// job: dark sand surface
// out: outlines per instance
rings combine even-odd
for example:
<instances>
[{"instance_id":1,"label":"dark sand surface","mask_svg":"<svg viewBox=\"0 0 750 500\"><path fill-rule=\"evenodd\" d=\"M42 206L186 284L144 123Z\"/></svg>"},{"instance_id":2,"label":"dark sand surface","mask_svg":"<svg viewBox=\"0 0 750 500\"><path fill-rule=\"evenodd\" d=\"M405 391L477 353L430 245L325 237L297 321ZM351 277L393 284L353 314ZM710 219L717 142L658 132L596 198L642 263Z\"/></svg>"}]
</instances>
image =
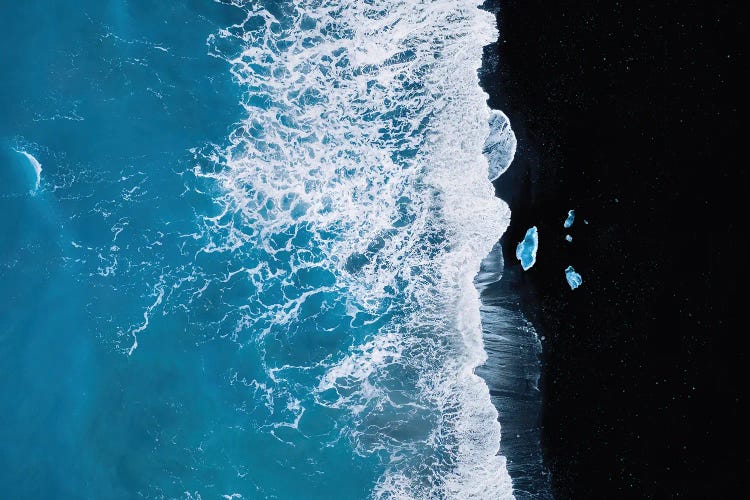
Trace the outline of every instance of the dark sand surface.
<instances>
[{"instance_id":1,"label":"dark sand surface","mask_svg":"<svg viewBox=\"0 0 750 500\"><path fill-rule=\"evenodd\" d=\"M498 195L512 206L512 223L504 238L506 265L518 266L512 250L531 224L539 227L540 247L536 266L516 279L513 286L524 314L543 337L541 444L556 498L734 498L747 490L748 455L747 412L748 281L746 240L748 207L747 103L748 97L745 22L741 6L722 2L551 2L540 0L490 0L485 7L499 14L500 43L488 47L481 77L492 106L508 114L520 144L513 166L496 183ZM585 282L572 292L564 280L564 268L573 265ZM568 209L576 209L577 220L569 232L562 226Z\"/></svg>"}]
</instances>

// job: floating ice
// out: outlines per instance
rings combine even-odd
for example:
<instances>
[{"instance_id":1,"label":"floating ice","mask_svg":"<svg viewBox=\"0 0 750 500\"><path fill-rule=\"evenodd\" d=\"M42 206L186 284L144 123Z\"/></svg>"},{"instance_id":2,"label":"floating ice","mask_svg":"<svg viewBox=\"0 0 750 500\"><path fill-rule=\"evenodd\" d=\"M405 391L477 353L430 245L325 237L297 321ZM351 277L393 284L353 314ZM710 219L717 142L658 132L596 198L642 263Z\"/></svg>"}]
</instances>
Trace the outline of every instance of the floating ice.
<instances>
[{"instance_id":1,"label":"floating ice","mask_svg":"<svg viewBox=\"0 0 750 500\"><path fill-rule=\"evenodd\" d=\"M582 278L580 274L576 273L572 266L568 266L565 270L565 273L567 281L572 290L576 289L578 287L582 284Z\"/></svg>"},{"instance_id":2,"label":"floating ice","mask_svg":"<svg viewBox=\"0 0 750 500\"><path fill-rule=\"evenodd\" d=\"M17 152L25 157L28 161L30 165L34 170L36 178L35 183L34 189L31 191L37 191L39 187L41 179L41 173L42 169L41 165L37 159L32 155L25 151L21 151L17 150Z\"/></svg>"},{"instance_id":3,"label":"floating ice","mask_svg":"<svg viewBox=\"0 0 750 500\"><path fill-rule=\"evenodd\" d=\"M521 262L523 269L526 270L530 269L535 263L538 246L538 234L537 227L533 226L527 230L525 237L517 246L516 251L516 256Z\"/></svg>"},{"instance_id":4,"label":"floating ice","mask_svg":"<svg viewBox=\"0 0 750 500\"><path fill-rule=\"evenodd\" d=\"M566 235L565 238L566 241L568 242L572 242L572 236L570 235Z\"/></svg>"},{"instance_id":5,"label":"floating ice","mask_svg":"<svg viewBox=\"0 0 750 500\"><path fill-rule=\"evenodd\" d=\"M564 228L569 228L573 225L575 218L575 210L570 210L569 209L567 218L564 223Z\"/></svg>"},{"instance_id":6,"label":"floating ice","mask_svg":"<svg viewBox=\"0 0 750 500\"><path fill-rule=\"evenodd\" d=\"M490 181L496 180L501 174L505 172L510 165L516 152L517 142L514 132L511 127L509 120L503 112L496 110L491 110L489 122L490 132L484 144L483 152L488 160L488 174Z\"/></svg>"}]
</instances>

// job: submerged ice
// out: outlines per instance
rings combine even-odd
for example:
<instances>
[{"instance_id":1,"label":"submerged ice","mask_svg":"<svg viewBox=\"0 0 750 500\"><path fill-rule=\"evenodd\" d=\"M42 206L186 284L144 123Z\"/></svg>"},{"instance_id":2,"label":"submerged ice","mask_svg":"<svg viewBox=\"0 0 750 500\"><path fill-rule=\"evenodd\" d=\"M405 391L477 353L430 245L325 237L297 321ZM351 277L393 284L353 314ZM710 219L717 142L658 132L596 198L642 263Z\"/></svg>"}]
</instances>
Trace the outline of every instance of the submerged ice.
<instances>
[{"instance_id":1,"label":"submerged ice","mask_svg":"<svg viewBox=\"0 0 750 500\"><path fill-rule=\"evenodd\" d=\"M41 179L42 166L38 160L31 154L26 151L21 150L17 152L25 157L29 164L32 168L34 172L35 178L35 183L32 192L37 191L40 185Z\"/></svg>"},{"instance_id":2,"label":"submerged ice","mask_svg":"<svg viewBox=\"0 0 750 500\"><path fill-rule=\"evenodd\" d=\"M568 266L565 270L566 279L571 289L573 290L579 287L582 283L582 279L581 275L576 272L572 266Z\"/></svg>"},{"instance_id":3,"label":"submerged ice","mask_svg":"<svg viewBox=\"0 0 750 500\"><path fill-rule=\"evenodd\" d=\"M523 240L519 242L516 248L516 257L521 263L523 269L528 270L535 264L538 246L538 234L537 227L534 226L528 229Z\"/></svg>"}]
</instances>

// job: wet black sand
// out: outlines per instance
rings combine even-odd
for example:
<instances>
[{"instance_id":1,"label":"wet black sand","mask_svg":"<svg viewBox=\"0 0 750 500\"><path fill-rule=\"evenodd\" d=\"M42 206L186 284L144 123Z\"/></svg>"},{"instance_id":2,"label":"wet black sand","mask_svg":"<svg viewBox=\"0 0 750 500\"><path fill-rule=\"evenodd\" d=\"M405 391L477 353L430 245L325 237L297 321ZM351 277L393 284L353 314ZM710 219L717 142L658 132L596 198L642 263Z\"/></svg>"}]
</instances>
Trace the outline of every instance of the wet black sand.
<instances>
[{"instance_id":1,"label":"wet black sand","mask_svg":"<svg viewBox=\"0 0 750 500\"><path fill-rule=\"evenodd\" d=\"M523 314L518 293L522 270L517 265L504 268L501 245L496 245L492 252L483 260L481 269L475 281L481 297L482 305L480 309L485 349L489 359L475 372L485 380L489 388L492 401L498 410L502 436L499 452L506 458L506 465L513 482L514 492L517 500L546 500L552 498L549 473L543 462L540 427L541 397L539 387L541 343L536 331Z\"/></svg>"},{"instance_id":2,"label":"wet black sand","mask_svg":"<svg viewBox=\"0 0 750 500\"><path fill-rule=\"evenodd\" d=\"M512 206L512 223L504 238L507 265L517 265L512 250L530 225L539 226L540 246L537 266L520 276L515 287L524 313L543 336L541 444L556 498L734 498L747 490L748 454L747 413L748 279L746 246L748 195L746 38L741 6L720 2L578 2L562 3L539 0L492 0L485 6L499 13L500 43L487 48L481 77L493 108L502 109L509 117L520 143L514 163L496 184L498 194ZM571 263L583 277L583 287L571 292L562 272ZM571 207L577 211L572 243L564 242L563 220Z\"/></svg>"}]
</instances>

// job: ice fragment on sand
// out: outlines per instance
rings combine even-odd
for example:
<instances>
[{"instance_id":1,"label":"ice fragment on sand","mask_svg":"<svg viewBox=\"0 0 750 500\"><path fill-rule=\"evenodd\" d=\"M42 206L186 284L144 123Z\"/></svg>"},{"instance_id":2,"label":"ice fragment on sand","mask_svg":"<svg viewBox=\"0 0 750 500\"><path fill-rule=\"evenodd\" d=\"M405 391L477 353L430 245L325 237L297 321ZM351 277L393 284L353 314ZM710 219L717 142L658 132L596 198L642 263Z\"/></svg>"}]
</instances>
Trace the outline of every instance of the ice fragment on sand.
<instances>
[{"instance_id":1,"label":"ice fragment on sand","mask_svg":"<svg viewBox=\"0 0 750 500\"><path fill-rule=\"evenodd\" d=\"M582 284L582 278L580 274L576 273L572 266L568 266L565 270L565 273L567 281L572 290L576 289L578 287Z\"/></svg>"},{"instance_id":2,"label":"ice fragment on sand","mask_svg":"<svg viewBox=\"0 0 750 500\"><path fill-rule=\"evenodd\" d=\"M523 240L517 245L516 252L516 256L521 262L523 269L527 270L535 264L538 245L538 236L537 227L535 226L528 229Z\"/></svg>"},{"instance_id":3,"label":"ice fragment on sand","mask_svg":"<svg viewBox=\"0 0 750 500\"><path fill-rule=\"evenodd\" d=\"M575 217L575 210L568 210L568 215L564 223L564 228L569 228L573 225Z\"/></svg>"}]
</instances>

